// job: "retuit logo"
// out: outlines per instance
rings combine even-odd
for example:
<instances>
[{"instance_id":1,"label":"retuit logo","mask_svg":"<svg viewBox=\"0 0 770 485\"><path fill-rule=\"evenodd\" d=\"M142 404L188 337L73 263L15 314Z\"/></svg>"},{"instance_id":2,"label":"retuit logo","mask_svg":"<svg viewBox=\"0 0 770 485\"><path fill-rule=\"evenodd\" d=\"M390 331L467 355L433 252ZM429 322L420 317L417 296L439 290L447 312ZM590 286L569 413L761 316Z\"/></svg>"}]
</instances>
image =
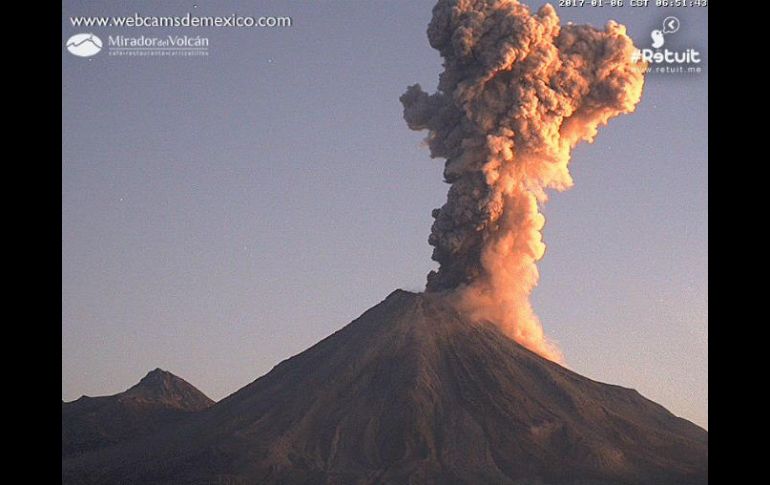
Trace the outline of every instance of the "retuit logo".
<instances>
[{"instance_id":1,"label":"retuit logo","mask_svg":"<svg viewBox=\"0 0 770 485\"><path fill-rule=\"evenodd\" d=\"M67 50L73 55L81 57L90 57L100 52L103 45L102 41L99 37L92 33L80 33L72 36L67 40L66 45Z\"/></svg>"},{"instance_id":2,"label":"retuit logo","mask_svg":"<svg viewBox=\"0 0 770 485\"><path fill-rule=\"evenodd\" d=\"M664 19L662 29L658 29L652 30L650 36L652 40L651 48L636 49L632 56L632 60L636 62L640 60L653 65L696 65L702 62L699 51L693 48L689 48L684 50L670 50L667 48L663 48L666 43L666 35L675 34L680 28L680 20L672 15Z\"/></svg>"}]
</instances>

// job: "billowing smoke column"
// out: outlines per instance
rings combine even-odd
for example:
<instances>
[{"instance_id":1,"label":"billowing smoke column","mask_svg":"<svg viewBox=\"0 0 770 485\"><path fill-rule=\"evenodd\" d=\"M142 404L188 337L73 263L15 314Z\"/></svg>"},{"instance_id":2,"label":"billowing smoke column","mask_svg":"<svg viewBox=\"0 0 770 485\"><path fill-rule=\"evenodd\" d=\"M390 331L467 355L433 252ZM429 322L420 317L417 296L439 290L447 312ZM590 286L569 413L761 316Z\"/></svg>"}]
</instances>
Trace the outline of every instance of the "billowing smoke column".
<instances>
[{"instance_id":1,"label":"billowing smoke column","mask_svg":"<svg viewBox=\"0 0 770 485\"><path fill-rule=\"evenodd\" d=\"M545 219L538 209L547 200L545 189L565 190L572 185L568 164L571 150L579 141L593 141L599 127L615 116L633 111L640 98L643 85L642 65L631 60L635 49L623 26L610 21L603 30L577 25L561 26L553 6L545 5L535 14L515 0L438 0L428 30L429 42L445 60L436 94L427 95L418 84L410 87L401 97L405 119L412 130L429 130L427 140L432 156L446 159L444 177L451 185L445 205L433 211L434 222L429 239L439 269L428 274L427 291L450 291L461 310L477 320L492 321L517 342L551 360L562 361L557 347L547 340L528 299L538 280L537 262L546 251L541 234Z\"/></svg>"}]
</instances>

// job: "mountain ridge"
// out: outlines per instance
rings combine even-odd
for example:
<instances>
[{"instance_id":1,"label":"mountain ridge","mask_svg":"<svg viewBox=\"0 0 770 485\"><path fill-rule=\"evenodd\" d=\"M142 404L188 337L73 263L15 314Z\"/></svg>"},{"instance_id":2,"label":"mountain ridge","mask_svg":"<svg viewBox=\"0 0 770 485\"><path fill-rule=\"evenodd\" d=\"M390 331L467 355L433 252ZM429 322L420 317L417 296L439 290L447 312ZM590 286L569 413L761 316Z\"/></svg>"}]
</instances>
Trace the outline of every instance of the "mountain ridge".
<instances>
[{"instance_id":1,"label":"mountain ridge","mask_svg":"<svg viewBox=\"0 0 770 485\"><path fill-rule=\"evenodd\" d=\"M575 484L579 483L698 484L707 482L707 432L629 389L593 381L542 358L502 335L494 325L468 323L440 294L396 291L346 326L301 353L276 365L270 372L174 428L63 463L63 483L209 483L214 480L228 480L232 483L510 483Z\"/></svg>"},{"instance_id":2,"label":"mountain ridge","mask_svg":"<svg viewBox=\"0 0 770 485\"><path fill-rule=\"evenodd\" d=\"M176 422L190 413L198 412L211 406L215 402L186 381L167 371L156 368L127 390L113 395L92 397L83 395L76 400L68 402L62 401L62 457L100 449L115 444L156 432L159 428Z\"/></svg>"}]
</instances>

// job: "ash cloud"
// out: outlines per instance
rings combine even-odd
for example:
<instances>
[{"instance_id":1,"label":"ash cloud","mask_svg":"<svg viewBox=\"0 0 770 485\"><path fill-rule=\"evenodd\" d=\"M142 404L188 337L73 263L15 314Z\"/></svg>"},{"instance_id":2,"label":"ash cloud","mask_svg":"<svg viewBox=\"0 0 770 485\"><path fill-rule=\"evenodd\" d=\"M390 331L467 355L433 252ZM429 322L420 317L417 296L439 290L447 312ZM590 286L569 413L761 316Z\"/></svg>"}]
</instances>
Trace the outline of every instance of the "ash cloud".
<instances>
[{"instance_id":1,"label":"ash cloud","mask_svg":"<svg viewBox=\"0 0 770 485\"><path fill-rule=\"evenodd\" d=\"M555 9L547 4L535 13L515 0L438 0L428 30L429 45L438 50L445 61L436 94L425 93L419 85L410 86L401 97L406 122L412 130L428 130L427 141L432 157L445 159L444 178L451 185L445 205L433 211L434 221L429 239L439 269L428 274L427 290L451 293L459 308L478 320L492 321L517 342L552 360L561 361L559 350L545 336L528 298L539 277L536 263L546 251L541 232L545 220L539 209L547 200L546 189L566 190L573 184L568 168L571 149L581 141L592 142L599 128L617 115L633 111L643 92L643 66L631 59L635 49L623 26L611 21L602 30L583 25L561 25Z\"/></svg>"}]
</instances>

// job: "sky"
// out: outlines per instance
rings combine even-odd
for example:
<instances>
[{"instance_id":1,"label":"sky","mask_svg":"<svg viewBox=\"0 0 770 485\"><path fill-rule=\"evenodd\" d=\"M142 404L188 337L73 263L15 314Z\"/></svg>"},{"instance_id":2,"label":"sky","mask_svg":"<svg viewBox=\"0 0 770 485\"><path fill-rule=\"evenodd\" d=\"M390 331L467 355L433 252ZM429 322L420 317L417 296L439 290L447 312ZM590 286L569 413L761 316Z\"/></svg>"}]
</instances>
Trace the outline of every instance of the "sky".
<instances>
[{"instance_id":1,"label":"sky","mask_svg":"<svg viewBox=\"0 0 770 485\"><path fill-rule=\"evenodd\" d=\"M432 160L420 134L407 128L398 99L408 85L419 82L427 92L434 91L442 68L439 54L429 46L425 33L434 0L161 1L99 2L63 0L62 15L62 400L122 392L156 366L175 373L218 401L355 319L398 287L419 292L434 264L428 242L432 209L444 204L448 185L442 182L443 160ZM639 47L650 47L650 33L670 14L680 19L680 30L666 36L667 48L697 48L704 60L701 74L648 74L642 99L635 112L612 120L592 143L575 148L570 167L576 185L566 192L552 193L544 209L546 254L539 264L541 279L531 298L548 336L559 343L569 368L592 379L633 388L679 415L708 428L708 150L708 9L633 7L557 7L562 22L588 23L601 28L610 18L624 24ZM72 27L69 16L134 15L216 15L291 16L291 28L160 28ZM209 37L208 57L109 57L108 36L151 36L184 35ZM105 41L103 51L89 59L72 56L64 46L69 36L91 31ZM534 9L546 2L529 1Z\"/></svg>"}]
</instances>

